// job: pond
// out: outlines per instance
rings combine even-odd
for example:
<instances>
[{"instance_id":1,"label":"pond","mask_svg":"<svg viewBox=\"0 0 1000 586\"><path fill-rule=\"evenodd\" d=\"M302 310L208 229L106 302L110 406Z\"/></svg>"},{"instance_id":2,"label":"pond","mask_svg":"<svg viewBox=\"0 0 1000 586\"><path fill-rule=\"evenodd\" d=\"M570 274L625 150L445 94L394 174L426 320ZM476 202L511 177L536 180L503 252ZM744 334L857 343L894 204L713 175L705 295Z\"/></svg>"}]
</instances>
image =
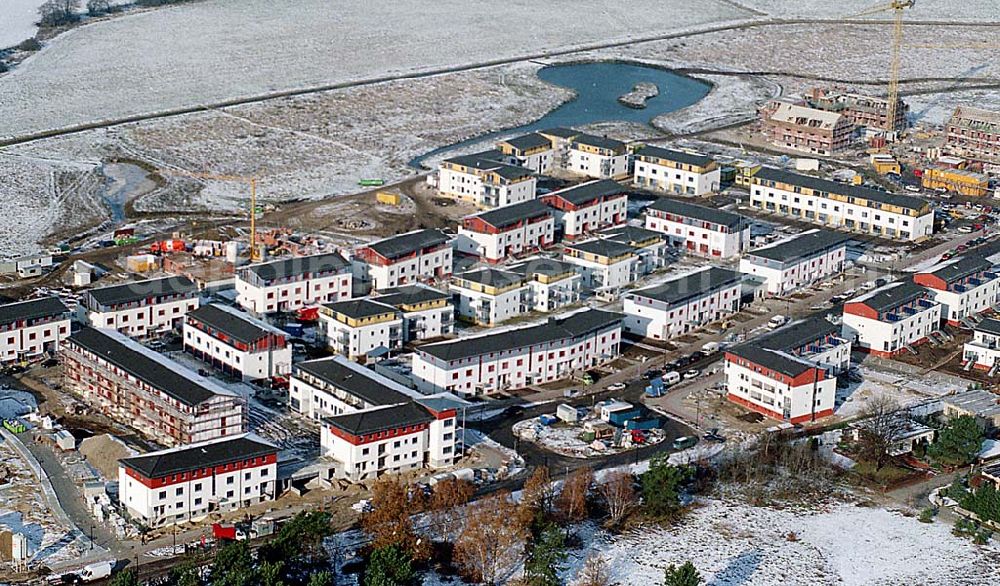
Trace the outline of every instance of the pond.
<instances>
[{"instance_id":1,"label":"pond","mask_svg":"<svg viewBox=\"0 0 1000 586\"><path fill-rule=\"evenodd\" d=\"M593 62L546 66L538 71L538 77L546 82L573 90L577 97L556 108L541 118L529 124L476 137L437 149L417 157L410 162L411 166L421 168L423 161L447 151L505 136L526 133L554 127L577 127L600 122L619 121L648 124L656 117L690 106L705 97L711 89L711 84L661 68L620 62ZM628 107L618 102L619 97L629 92L640 82L654 83L658 88L660 94L647 100L645 108L638 109Z\"/></svg>"},{"instance_id":2,"label":"pond","mask_svg":"<svg viewBox=\"0 0 1000 586\"><path fill-rule=\"evenodd\" d=\"M149 177L148 172L136 165L129 163L105 163L101 170L107 180L103 189L102 196L103 201L110 211L112 220L117 223L126 219L125 206L128 201L145 194L155 189L156 185Z\"/></svg>"}]
</instances>

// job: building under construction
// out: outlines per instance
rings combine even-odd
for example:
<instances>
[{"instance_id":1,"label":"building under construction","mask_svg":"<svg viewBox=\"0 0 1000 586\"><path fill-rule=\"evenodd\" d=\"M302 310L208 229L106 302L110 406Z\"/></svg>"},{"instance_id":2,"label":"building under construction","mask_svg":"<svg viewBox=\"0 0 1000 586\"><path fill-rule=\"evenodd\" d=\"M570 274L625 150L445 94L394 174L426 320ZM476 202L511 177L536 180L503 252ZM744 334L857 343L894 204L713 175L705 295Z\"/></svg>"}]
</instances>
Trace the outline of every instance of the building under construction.
<instances>
[{"instance_id":1,"label":"building under construction","mask_svg":"<svg viewBox=\"0 0 1000 586\"><path fill-rule=\"evenodd\" d=\"M897 97L897 105L894 112L894 118L891 128L889 122L889 100L884 97L878 97L827 90L823 88L813 88L809 94L807 101L811 107L822 110L841 114L857 127L864 128L867 133L876 133L881 131L896 132L906 129L908 124L907 117L910 107Z\"/></svg>"},{"instance_id":2,"label":"building under construction","mask_svg":"<svg viewBox=\"0 0 1000 586\"><path fill-rule=\"evenodd\" d=\"M774 145L793 150L818 155L832 155L842 152L852 145L854 134L854 126L845 115L782 100L772 100L761 109L760 113L768 140Z\"/></svg>"},{"instance_id":3,"label":"building under construction","mask_svg":"<svg viewBox=\"0 0 1000 586\"><path fill-rule=\"evenodd\" d=\"M1000 167L1000 113L971 107L958 106L947 124L945 150L951 154L959 156L991 166Z\"/></svg>"},{"instance_id":4,"label":"building under construction","mask_svg":"<svg viewBox=\"0 0 1000 586\"><path fill-rule=\"evenodd\" d=\"M243 398L156 352L113 330L83 328L65 341L61 354L66 385L94 408L109 417L133 428L158 443L169 446L193 443L244 433L246 425L246 404Z\"/></svg>"}]
</instances>

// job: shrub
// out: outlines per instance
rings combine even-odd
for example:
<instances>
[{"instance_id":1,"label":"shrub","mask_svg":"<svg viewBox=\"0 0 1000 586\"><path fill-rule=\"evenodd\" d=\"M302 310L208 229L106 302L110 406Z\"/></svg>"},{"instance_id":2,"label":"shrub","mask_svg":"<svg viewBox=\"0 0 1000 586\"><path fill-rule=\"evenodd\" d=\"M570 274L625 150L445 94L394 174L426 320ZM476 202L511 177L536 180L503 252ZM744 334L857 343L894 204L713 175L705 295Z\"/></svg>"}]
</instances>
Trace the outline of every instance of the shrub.
<instances>
[{"instance_id":1,"label":"shrub","mask_svg":"<svg viewBox=\"0 0 1000 586\"><path fill-rule=\"evenodd\" d=\"M17 47L18 50L32 52L40 50L42 47L41 43L35 38L30 38L20 43Z\"/></svg>"},{"instance_id":2,"label":"shrub","mask_svg":"<svg viewBox=\"0 0 1000 586\"><path fill-rule=\"evenodd\" d=\"M919 521L925 523L931 523L935 517L937 510L933 507L927 507L922 510L919 515L918 518Z\"/></svg>"}]
</instances>

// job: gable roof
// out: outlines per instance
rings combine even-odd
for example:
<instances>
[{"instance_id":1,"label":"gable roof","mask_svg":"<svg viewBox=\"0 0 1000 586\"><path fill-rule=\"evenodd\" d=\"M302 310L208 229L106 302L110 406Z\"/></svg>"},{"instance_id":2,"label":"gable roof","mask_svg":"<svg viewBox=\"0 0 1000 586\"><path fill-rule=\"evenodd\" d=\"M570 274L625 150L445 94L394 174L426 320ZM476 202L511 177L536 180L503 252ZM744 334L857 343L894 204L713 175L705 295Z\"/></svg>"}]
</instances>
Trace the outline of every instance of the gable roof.
<instances>
[{"instance_id":1,"label":"gable roof","mask_svg":"<svg viewBox=\"0 0 1000 586\"><path fill-rule=\"evenodd\" d=\"M409 395L400 391L397 383L341 356L326 358L301 362L293 366L296 374L301 371L362 400L371 405L393 405L403 403L409 400Z\"/></svg>"},{"instance_id":2,"label":"gable roof","mask_svg":"<svg viewBox=\"0 0 1000 586\"><path fill-rule=\"evenodd\" d=\"M397 311L395 307L378 299L361 298L324 304L323 307L335 312L349 317L359 319L389 313L396 313Z\"/></svg>"},{"instance_id":3,"label":"gable roof","mask_svg":"<svg viewBox=\"0 0 1000 586\"><path fill-rule=\"evenodd\" d=\"M816 365L798 356L793 353L812 343L832 336L840 336L840 328L822 316L818 316L798 321L742 344L732 347L728 352L775 371L794 377L808 371Z\"/></svg>"},{"instance_id":4,"label":"gable roof","mask_svg":"<svg viewBox=\"0 0 1000 586\"><path fill-rule=\"evenodd\" d=\"M410 285L382 290L381 293L372 299L398 308L403 305L409 305L444 299L451 299L451 294L428 286Z\"/></svg>"},{"instance_id":5,"label":"gable roof","mask_svg":"<svg viewBox=\"0 0 1000 586\"><path fill-rule=\"evenodd\" d=\"M664 240L664 234L660 232L636 226L627 225L619 227L610 228L600 232L599 235L602 238L625 244L633 245L653 239Z\"/></svg>"},{"instance_id":6,"label":"gable roof","mask_svg":"<svg viewBox=\"0 0 1000 586\"><path fill-rule=\"evenodd\" d=\"M621 323L623 314L593 309L588 309L565 316L549 318L545 323L512 329L488 334L449 341L423 345L418 348L417 352L448 362L495 352L503 351L565 339L571 339Z\"/></svg>"},{"instance_id":7,"label":"gable roof","mask_svg":"<svg viewBox=\"0 0 1000 586\"><path fill-rule=\"evenodd\" d=\"M628 244L611 239L602 239L588 240L565 245L566 250L573 250L605 257L613 258L636 253L636 248Z\"/></svg>"},{"instance_id":8,"label":"gable roof","mask_svg":"<svg viewBox=\"0 0 1000 586\"><path fill-rule=\"evenodd\" d=\"M20 321L37 319L45 317L61 315L70 312L68 308L58 297L52 296L0 305L0 324L8 324Z\"/></svg>"},{"instance_id":9,"label":"gable roof","mask_svg":"<svg viewBox=\"0 0 1000 586\"><path fill-rule=\"evenodd\" d=\"M403 427L430 423L436 419L425 408L415 402L411 401L399 405L348 413L324 418L323 422L354 436L360 436Z\"/></svg>"},{"instance_id":10,"label":"gable roof","mask_svg":"<svg viewBox=\"0 0 1000 586\"><path fill-rule=\"evenodd\" d=\"M994 263L980 255L967 255L947 260L932 267L926 271L922 271L922 274L931 274L948 284L952 284L965 278L988 270L994 266Z\"/></svg>"},{"instance_id":11,"label":"gable roof","mask_svg":"<svg viewBox=\"0 0 1000 586\"><path fill-rule=\"evenodd\" d=\"M540 134L554 136L566 139L572 138L582 133L574 129L563 127L553 127L555 128L550 128L539 131Z\"/></svg>"},{"instance_id":12,"label":"gable roof","mask_svg":"<svg viewBox=\"0 0 1000 586\"><path fill-rule=\"evenodd\" d=\"M208 304L187 313L187 317L200 322L238 341L250 344L269 335L275 335L288 336L284 332L241 311L221 304Z\"/></svg>"},{"instance_id":13,"label":"gable roof","mask_svg":"<svg viewBox=\"0 0 1000 586\"><path fill-rule=\"evenodd\" d=\"M394 259L416 252L423 249L449 242L451 238L439 229L424 229L387 238L367 245L366 246L385 258Z\"/></svg>"},{"instance_id":14,"label":"gable roof","mask_svg":"<svg viewBox=\"0 0 1000 586\"><path fill-rule=\"evenodd\" d=\"M728 227L732 230L738 230L750 224L747 218L739 214L715 208L711 208L664 197L660 197L647 208L666 213L681 216Z\"/></svg>"},{"instance_id":15,"label":"gable roof","mask_svg":"<svg viewBox=\"0 0 1000 586\"><path fill-rule=\"evenodd\" d=\"M163 278L131 282L88 290L84 293L102 306L112 306L144 300L153 297L161 297L169 295L184 295L196 292L197 288L193 281L183 276L172 276Z\"/></svg>"},{"instance_id":16,"label":"gable roof","mask_svg":"<svg viewBox=\"0 0 1000 586\"><path fill-rule=\"evenodd\" d=\"M535 175L533 170L523 167L502 162L504 155L498 150L495 149L478 153L457 156L446 159L443 162L495 173L512 180Z\"/></svg>"},{"instance_id":17,"label":"gable roof","mask_svg":"<svg viewBox=\"0 0 1000 586\"><path fill-rule=\"evenodd\" d=\"M349 263L338 253L328 253L316 255L296 257L245 266L242 270L247 270L253 272L261 279L267 282L307 274L314 274L334 272L338 272L348 267Z\"/></svg>"},{"instance_id":18,"label":"gable roof","mask_svg":"<svg viewBox=\"0 0 1000 586\"><path fill-rule=\"evenodd\" d=\"M547 138L537 133L530 133L514 137L501 141L501 143L505 143L521 151L542 147L551 147L553 143Z\"/></svg>"},{"instance_id":19,"label":"gable roof","mask_svg":"<svg viewBox=\"0 0 1000 586\"><path fill-rule=\"evenodd\" d=\"M147 478L154 479L196 470L215 467L248 459L277 454L279 450L276 446L253 434L244 434L237 436L222 438L148 453L119 460L120 465L135 470Z\"/></svg>"},{"instance_id":20,"label":"gable roof","mask_svg":"<svg viewBox=\"0 0 1000 586\"><path fill-rule=\"evenodd\" d=\"M873 291L849 300L848 303L860 303L879 313L884 313L916 300L927 297L927 290L915 283L910 278L890 283Z\"/></svg>"},{"instance_id":21,"label":"gable roof","mask_svg":"<svg viewBox=\"0 0 1000 586\"><path fill-rule=\"evenodd\" d=\"M453 275L453 279L464 280L488 286L500 288L523 283L523 276L517 273L486 267L465 272Z\"/></svg>"},{"instance_id":22,"label":"gable roof","mask_svg":"<svg viewBox=\"0 0 1000 586\"><path fill-rule=\"evenodd\" d=\"M742 275L735 271L719 267L712 266L705 269L695 271L667 281L655 286L630 292L628 295L653 299L668 305L672 305L708 294L720 288L737 284L742 281Z\"/></svg>"},{"instance_id":23,"label":"gable roof","mask_svg":"<svg viewBox=\"0 0 1000 586\"><path fill-rule=\"evenodd\" d=\"M1000 335L1000 320L993 318L985 318L973 329L976 331L996 335Z\"/></svg>"},{"instance_id":24,"label":"gable roof","mask_svg":"<svg viewBox=\"0 0 1000 586\"><path fill-rule=\"evenodd\" d=\"M782 263L811 257L828 250L846 245L846 243L850 238L846 235L836 232L824 230L812 230L787 239L746 253L748 257L756 257L776 261Z\"/></svg>"},{"instance_id":25,"label":"gable roof","mask_svg":"<svg viewBox=\"0 0 1000 586\"><path fill-rule=\"evenodd\" d=\"M826 110L822 110L796 104L785 102L778 102L777 107L771 115L769 119L799 125L806 125L812 127L828 130L832 130L842 118L841 114ZM814 121L818 123L818 127L811 124ZM804 123L799 120L804 119Z\"/></svg>"},{"instance_id":26,"label":"gable roof","mask_svg":"<svg viewBox=\"0 0 1000 586\"><path fill-rule=\"evenodd\" d=\"M566 262L546 257L535 257L511 266L507 267L510 271L518 273L527 278L532 278L536 274L552 276L570 273L576 274L576 265Z\"/></svg>"},{"instance_id":27,"label":"gable roof","mask_svg":"<svg viewBox=\"0 0 1000 586\"><path fill-rule=\"evenodd\" d=\"M693 154L680 151L647 145L642 147L635 152L635 156L645 156L673 161L678 163L691 165L701 167L706 167L715 161L709 156Z\"/></svg>"},{"instance_id":28,"label":"gable roof","mask_svg":"<svg viewBox=\"0 0 1000 586\"><path fill-rule=\"evenodd\" d=\"M804 187L818 191L843 195L872 201L917 211L927 208L929 211L929 205L925 200L912 196L884 192L864 187L841 183L812 176L794 173L774 168L761 167L753 177L754 180L781 182Z\"/></svg>"},{"instance_id":29,"label":"gable roof","mask_svg":"<svg viewBox=\"0 0 1000 586\"><path fill-rule=\"evenodd\" d=\"M467 218L477 218L496 228L501 229L527 219L552 215L552 210L539 199L533 199L521 203L505 206L470 216Z\"/></svg>"},{"instance_id":30,"label":"gable roof","mask_svg":"<svg viewBox=\"0 0 1000 586\"><path fill-rule=\"evenodd\" d=\"M626 195L628 190L616 182L609 179L599 179L549 193L544 197L557 197L575 205L579 205L604 196L619 195Z\"/></svg>"},{"instance_id":31,"label":"gable roof","mask_svg":"<svg viewBox=\"0 0 1000 586\"><path fill-rule=\"evenodd\" d=\"M578 133L571 141L575 144L582 144L598 148L616 151L624 151L627 143L610 138L584 133Z\"/></svg>"}]
</instances>

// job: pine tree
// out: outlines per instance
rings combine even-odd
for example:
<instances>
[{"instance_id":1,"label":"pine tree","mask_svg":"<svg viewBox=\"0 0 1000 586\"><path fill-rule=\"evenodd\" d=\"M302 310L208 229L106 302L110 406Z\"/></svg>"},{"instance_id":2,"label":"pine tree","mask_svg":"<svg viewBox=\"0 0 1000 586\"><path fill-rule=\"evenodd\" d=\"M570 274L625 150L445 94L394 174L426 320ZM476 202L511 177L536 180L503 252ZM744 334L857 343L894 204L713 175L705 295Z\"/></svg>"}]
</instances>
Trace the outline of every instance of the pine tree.
<instances>
[{"instance_id":1,"label":"pine tree","mask_svg":"<svg viewBox=\"0 0 1000 586\"><path fill-rule=\"evenodd\" d=\"M970 463L978 453L981 447L984 434L973 416L960 416L951 420L945 428L940 431L937 441L927 450L930 456L943 464L959 466Z\"/></svg>"},{"instance_id":2,"label":"pine tree","mask_svg":"<svg viewBox=\"0 0 1000 586\"><path fill-rule=\"evenodd\" d=\"M372 552L365 570L363 586L401 586L411 583L414 578L414 572L412 566L412 558L396 545L376 549Z\"/></svg>"},{"instance_id":3,"label":"pine tree","mask_svg":"<svg viewBox=\"0 0 1000 586\"><path fill-rule=\"evenodd\" d=\"M679 567L677 567L672 564L666 569L665 574L664 586L700 586L703 580L694 565L689 560Z\"/></svg>"},{"instance_id":4,"label":"pine tree","mask_svg":"<svg viewBox=\"0 0 1000 586\"><path fill-rule=\"evenodd\" d=\"M530 547L524 570L526 583L532 586L559 586L561 583L559 579L559 573L563 568L567 557L565 541L565 536L558 526L550 523L540 534Z\"/></svg>"}]
</instances>

